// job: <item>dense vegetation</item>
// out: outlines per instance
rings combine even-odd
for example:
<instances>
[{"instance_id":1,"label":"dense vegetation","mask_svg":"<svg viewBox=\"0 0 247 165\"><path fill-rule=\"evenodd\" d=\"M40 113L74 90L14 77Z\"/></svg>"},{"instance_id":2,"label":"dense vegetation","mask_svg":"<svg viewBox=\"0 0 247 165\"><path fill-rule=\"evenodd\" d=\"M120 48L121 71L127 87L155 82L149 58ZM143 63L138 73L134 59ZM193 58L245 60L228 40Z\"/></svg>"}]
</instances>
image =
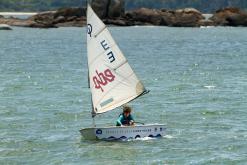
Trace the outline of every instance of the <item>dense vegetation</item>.
<instances>
[{"instance_id":1,"label":"dense vegetation","mask_svg":"<svg viewBox=\"0 0 247 165\"><path fill-rule=\"evenodd\" d=\"M166 8L173 9L189 7L193 7L203 12L208 12L206 13L213 12L220 8L228 6L232 6L239 7L243 9L247 9L247 0L125 0L125 2L127 10L135 8L143 7L156 8ZM85 5L86 0L0 0L0 11L37 11L52 10L63 7L72 7Z\"/></svg>"}]
</instances>

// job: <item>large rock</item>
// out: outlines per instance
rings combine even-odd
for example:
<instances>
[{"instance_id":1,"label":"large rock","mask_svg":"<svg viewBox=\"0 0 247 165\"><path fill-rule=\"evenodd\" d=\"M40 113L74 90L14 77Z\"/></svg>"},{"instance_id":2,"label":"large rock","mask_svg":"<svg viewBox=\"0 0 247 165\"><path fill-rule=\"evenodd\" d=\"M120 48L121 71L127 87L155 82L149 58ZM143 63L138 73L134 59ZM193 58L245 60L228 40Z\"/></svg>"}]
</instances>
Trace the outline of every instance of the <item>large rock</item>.
<instances>
[{"instance_id":1,"label":"large rock","mask_svg":"<svg viewBox=\"0 0 247 165\"><path fill-rule=\"evenodd\" d=\"M161 10L161 14L163 19L164 25L179 27L196 27L200 26L200 22L206 18L202 15L202 13L195 9L191 8L184 8L186 9L181 9L173 11L174 10L167 10L163 9Z\"/></svg>"},{"instance_id":2,"label":"large rock","mask_svg":"<svg viewBox=\"0 0 247 165\"><path fill-rule=\"evenodd\" d=\"M45 28L52 28L57 27L54 24L54 16L55 12L50 12L50 11L48 12L42 12L33 16L28 19L29 21L33 21L30 25L30 27Z\"/></svg>"},{"instance_id":3,"label":"large rock","mask_svg":"<svg viewBox=\"0 0 247 165\"><path fill-rule=\"evenodd\" d=\"M212 20L216 25L225 26L247 26L247 12L241 10L237 8L225 8L223 9L217 10L215 14L209 19Z\"/></svg>"},{"instance_id":4,"label":"large rock","mask_svg":"<svg viewBox=\"0 0 247 165\"><path fill-rule=\"evenodd\" d=\"M128 21L133 22L133 24L139 24L141 23L146 24L161 25L162 19L162 17L159 11L154 9L142 8L140 8L126 13L126 16L125 16Z\"/></svg>"},{"instance_id":5,"label":"large rock","mask_svg":"<svg viewBox=\"0 0 247 165\"><path fill-rule=\"evenodd\" d=\"M110 0L92 0L91 3L91 5L96 14L100 17L99 18L103 19L107 17L108 13L108 7L110 4Z\"/></svg>"},{"instance_id":6,"label":"large rock","mask_svg":"<svg viewBox=\"0 0 247 165\"><path fill-rule=\"evenodd\" d=\"M61 16L66 18L67 17L74 17L72 16L79 17L86 16L86 8L60 8L62 9L58 9L54 14L54 18L56 18L61 17Z\"/></svg>"},{"instance_id":7,"label":"large rock","mask_svg":"<svg viewBox=\"0 0 247 165\"><path fill-rule=\"evenodd\" d=\"M120 17L124 15L125 9L124 0L92 0L91 5L96 14L102 19L109 18L116 18Z\"/></svg>"},{"instance_id":8,"label":"large rock","mask_svg":"<svg viewBox=\"0 0 247 165\"><path fill-rule=\"evenodd\" d=\"M182 9L178 10L169 10L163 9L159 10L153 9L142 8L126 13L126 19L130 21L134 21L134 23L132 24L139 23L147 24L158 25L167 26L186 27L196 27L200 26L201 21L205 19L201 12L195 9L191 8Z\"/></svg>"},{"instance_id":9,"label":"large rock","mask_svg":"<svg viewBox=\"0 0 247 165\"><path fill-rule=\"evenodd\" d=\"M111 0L111 1L108 7L108 12L107 16L110 18L116 18L124 16L125 12L125 9L124 0Z\"/></svg>"},{"instance_id":10,"label":"large rock","mask_svg":"<svg viewBox=\"0 0 247 165\"><path fill-rule=\"evenodd\" d=\"M33 21L33 23L29 26L32 27L49 28L61 26L84 26L86 23L85 17L86 15L86 9L84 8L64 8L62 9L57 10L59 11L51 12L43 12L33 16L28 20Z\"/></svg>"}]
</instances>

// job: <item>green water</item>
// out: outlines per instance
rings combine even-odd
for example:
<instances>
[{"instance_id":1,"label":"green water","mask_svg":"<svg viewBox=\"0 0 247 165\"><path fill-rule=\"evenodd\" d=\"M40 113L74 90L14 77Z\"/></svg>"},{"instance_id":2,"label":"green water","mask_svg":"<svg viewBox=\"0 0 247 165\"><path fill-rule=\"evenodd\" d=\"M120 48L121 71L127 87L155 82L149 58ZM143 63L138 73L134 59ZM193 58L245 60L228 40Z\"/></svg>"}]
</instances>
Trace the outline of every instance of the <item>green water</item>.
<instances>
[{"instance_id":1,"label":"green water","mask_svg":"<svg viewBox=\"0 0 247 165\"><path fill-rule=\"evenodd\" d=\"M247 28L178 28L156 27L128 27L124 28L112 27L111 31L131 65L145 85L152 92L132 102L134 114L136 120L147 123L165 123L167 127L167 136L161 139L144 139L136 141L121 142L85 141L78 132L81 128L91 126L90 105L90 94L87 87L86 40L86 28L33 29L25 28L16 28L12 31L0 31L0 150L0 164L8 164L12 165L27 164L57 165L64 164L184 164L246 164L247 158ZM121 111L120 109L96 117L96 124L112 125Z\"/></svg>"}]
</instances>

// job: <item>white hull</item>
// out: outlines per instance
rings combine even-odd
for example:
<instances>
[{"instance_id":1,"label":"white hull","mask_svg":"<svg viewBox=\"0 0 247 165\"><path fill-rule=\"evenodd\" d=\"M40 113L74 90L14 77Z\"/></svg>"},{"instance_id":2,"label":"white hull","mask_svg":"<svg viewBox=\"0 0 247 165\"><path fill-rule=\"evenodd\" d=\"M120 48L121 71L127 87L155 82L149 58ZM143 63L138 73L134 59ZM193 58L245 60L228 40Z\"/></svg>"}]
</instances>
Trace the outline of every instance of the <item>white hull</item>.
<instances>
[{"instance_id":1,"label":"white hull","mask_svg":"<svg viewBox=\"0 0 247 165\"><path fill-rule=\"evenodd\" d=\"M103 127L85 128L80 130L81 133L84 138L90 140L98 140L96 139L103 140L113 140L130 139L134 139L148 137L161 137L165 135L166 129L164 124L150 124L148 125L139 125L133 126L119 127L115 126L111 127Z\"/></svg>"}]
</instances>

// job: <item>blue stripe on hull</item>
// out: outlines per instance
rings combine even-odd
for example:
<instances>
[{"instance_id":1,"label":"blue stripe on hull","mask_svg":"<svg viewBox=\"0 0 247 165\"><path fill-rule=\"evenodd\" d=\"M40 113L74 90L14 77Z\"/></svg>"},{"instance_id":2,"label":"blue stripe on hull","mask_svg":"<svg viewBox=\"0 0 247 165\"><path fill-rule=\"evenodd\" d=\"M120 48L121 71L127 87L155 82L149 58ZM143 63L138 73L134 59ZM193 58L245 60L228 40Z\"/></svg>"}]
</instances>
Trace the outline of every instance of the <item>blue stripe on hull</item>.
<instances>
[{"instance_id":1,"label":"blue stripe on hull","mask_svg":"<svg viewBox=\"0 0 247 165\"><path fill-rule=\"evenodd\" d=\"M108 140L106 141L111 140L121 140L136 139L141 138L141 136L140 135L136 135L134 139L133 137L127 138L126 136L122 136L119 138L117 138L113 136L111 136L107 138L101 139L104 140ZM153 136L152 134L147 137L153 138L157 138L162 137L161 134L159 134L155 136Z\"/></svg>"}]
</instances>

